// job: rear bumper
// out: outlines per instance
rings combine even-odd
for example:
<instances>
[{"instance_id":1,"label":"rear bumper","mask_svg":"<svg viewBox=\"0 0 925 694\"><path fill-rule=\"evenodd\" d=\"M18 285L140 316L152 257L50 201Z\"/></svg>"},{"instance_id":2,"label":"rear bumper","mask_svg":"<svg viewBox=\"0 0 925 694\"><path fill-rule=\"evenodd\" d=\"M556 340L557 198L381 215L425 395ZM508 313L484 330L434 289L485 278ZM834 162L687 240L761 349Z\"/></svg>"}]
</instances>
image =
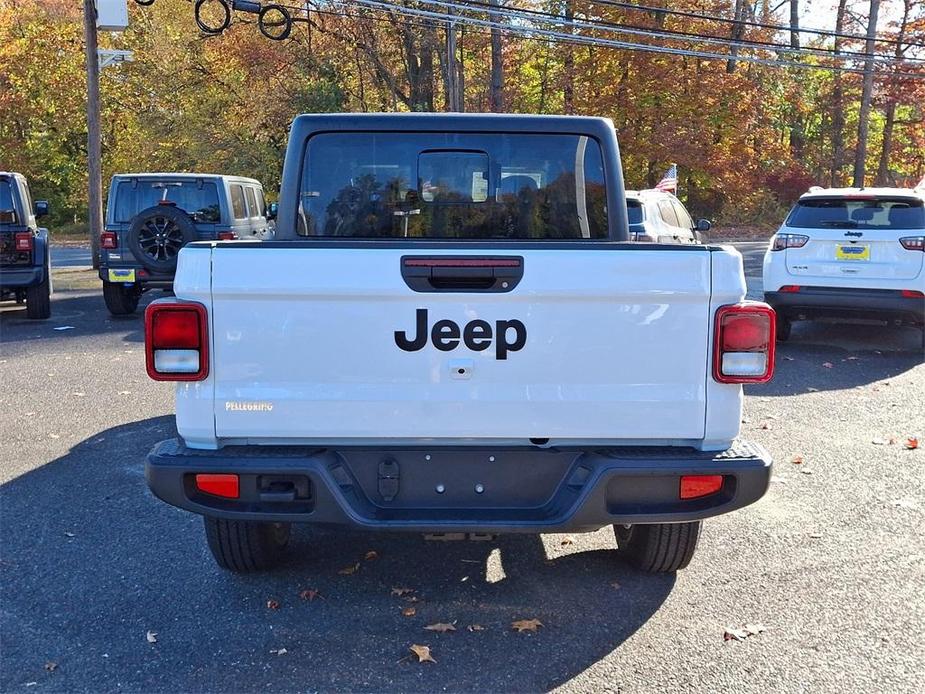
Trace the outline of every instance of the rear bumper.
<instances>
[{"instance_id":1,"label":"rear bumper","mask_svg":"<svg viewBox=\"0 0 925 694\"><path fill-rule=\"evenodd\" d=\"M468 448L464 449L338 450L291 447L230 447L217 451L193 451L175 439L159 443L147 457L146 480L154 494L167 503L195 513L234 520L294 522L352 526L357 528L429 532L482 532L487 533L592 531L610 524L656 523L694 521L739 509L760 499L768 488L772 464L769 454L757 445L741 441L725 452L700 452L689 448L633 447L588 451ZM228 473L240 475L240 499L227 499L202 493L195 486L196 473ZM709 496L686 500L678 498L681 475L724 475L722 490Z\"/></svg>"},{"instance_id":2,"label":"rear bumper","mask_svg":"<svg viewBox=\"0 0 925 694\"><path fill-rule=\"evenodd\" d=\"M765 301L781 314L793 317L802 315L808 318L825 317L844 317L867 318L883 320L897 319L918 324L925 322L925 298L903 297L900 290L802 286L798 292L765 292Z\"/></svg>"},{"instance_id":3,"label":"rear bumper","mask_svg":"<svg viewBox=\"0 0 925 694\"><path fill-rule=\"evenodd\" d=\"M30 266L21 267L11 266L5 266L0 269L0 288L5 289L13 289L24 288L40 284L45 279L45 269L44 265L34 266Z\"/></svg>"}]
</instances>

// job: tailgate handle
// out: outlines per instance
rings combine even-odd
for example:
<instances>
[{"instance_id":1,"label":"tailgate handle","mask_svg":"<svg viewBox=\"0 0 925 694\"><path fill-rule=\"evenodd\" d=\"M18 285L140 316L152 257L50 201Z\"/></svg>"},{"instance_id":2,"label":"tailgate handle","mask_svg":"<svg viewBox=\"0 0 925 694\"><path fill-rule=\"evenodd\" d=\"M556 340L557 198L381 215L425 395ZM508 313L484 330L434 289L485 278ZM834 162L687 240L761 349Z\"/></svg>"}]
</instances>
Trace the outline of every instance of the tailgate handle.
<instances>
[{"instance_id":1,"label":"tailgate handle","mask_svg":"<svg viewBox=\"0 0 925 694\"><path fill-rule=\"evenodd\" d=\"M401 260L401 269L402 277L409 288L417 292L459 292L504 293L513 290L523 277L523 258L519 256L460 256L456 257L440 256L404 256Z\"/></svg>"}]
</instances>

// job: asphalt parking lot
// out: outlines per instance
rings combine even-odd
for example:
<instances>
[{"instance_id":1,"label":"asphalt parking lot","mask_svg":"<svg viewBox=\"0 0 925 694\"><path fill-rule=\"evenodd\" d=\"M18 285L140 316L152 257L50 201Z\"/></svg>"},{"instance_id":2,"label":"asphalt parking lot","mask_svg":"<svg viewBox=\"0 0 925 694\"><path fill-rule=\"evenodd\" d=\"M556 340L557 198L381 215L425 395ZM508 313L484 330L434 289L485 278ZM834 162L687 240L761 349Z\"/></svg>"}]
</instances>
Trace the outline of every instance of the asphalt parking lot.
<instances>
[{"instance_id":1,"label":"asphalt parking lot","mask_svg":"<svg viewBox=\"0 0 925 694\"><path fill-rule=\"evenodd\" d=\"M172 387L145 377L140 318L110 319L92 274L61 253L51 320L27 321L23 307L4 302L0 313L0 691L290 691L681 691L791 692L920 691L925 660L921 630L925 620L925 451L906 449L907 437L925 438L925 368L918 330L871 325L795 324L792 341L780 347L776 380L747 390L743 434L767 446L777 462L771 489L758 504L708 522L692 566L675 577L642 575L617 560L611 531L575 536L503 537L491 542L430 543L420 537L298 530L289 564L269 574L241 577L220 572L207 554L200 519L154 500L143 482L143 457L153 444L174 434ZM752 296L759 296L761 244L742 244ZM762 633L726 642L724 632L747 624L764 626ZM427 644L436 663L415 663L407 648ZM512 621L538 618L537 632L515 633ZM423 626L438 622L455 624L456 632L433 633ZM305 590L317 591L316 600L299 598ZM399 587L414 590L403 597L391 594Z\"/></svg>"}]
</instances>

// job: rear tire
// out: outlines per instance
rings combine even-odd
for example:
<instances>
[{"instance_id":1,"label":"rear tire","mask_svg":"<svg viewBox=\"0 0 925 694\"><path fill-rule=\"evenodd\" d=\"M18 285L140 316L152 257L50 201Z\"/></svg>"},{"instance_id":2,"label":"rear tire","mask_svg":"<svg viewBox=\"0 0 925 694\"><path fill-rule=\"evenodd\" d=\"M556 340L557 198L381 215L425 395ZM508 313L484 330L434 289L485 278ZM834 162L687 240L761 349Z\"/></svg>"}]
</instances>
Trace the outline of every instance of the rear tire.
<instances>
[{"instance_id":1,"label":"rear tire","mask_svg":"<svg viewBox=\"0 0 925 694\"><path fill-rule=\"evenodd\" d=\"M131 315L136 311L141 295L141 289L135 286L127 287L122 284L104 281L103 284L103 295L106 306L110 313L115 316Z\"/></svg>"},{"instance_id":2,"label":"rear tire","mask_svg":"<svg viewBox=\"0 0 925 694\"><path fill-rule=\"evenodd\" d=\"M237 573L244 573L269 569L279 564L290 537L291 523L266 523L242 521L230 521L205 516L204 520L207 542L217 564L223 569Z\"/></svg>"},{"instance_id":3,"label":"rear tire","mask_svg":"<svg viewBox=\"0 0 925 694\"><path fill-rule=\"evenodd\" d=\"M50 268L46 261L43 281L38 285L27 287L25 294L27 315L28 319L48 319L51 314L50 297L51 293Z\"/></svg>"},{"instance_id":4,"label":"rear tire","mask_svg":"<svg viewBox=\"0 0 925 694\"><path fill-rule=\"evenodd\" d=\"M778 316L776 327L776 340L779 342L784 342L788 341L791 335L792 326L792 322L789 318Z\"/></svg>"},{"instance_id":5,"label":"rear tire","mask_svg":"<svg viewBox=\"0 0 925 694\"><path fill-rule=\"evenodd\" d=\"M629 526L615 525L614 530L620 552L635 566L643 571L659 573L673 572L687 567L695 551L700 533L702 521L671 524L633 525Z\"/></svg>"}]
</instances>

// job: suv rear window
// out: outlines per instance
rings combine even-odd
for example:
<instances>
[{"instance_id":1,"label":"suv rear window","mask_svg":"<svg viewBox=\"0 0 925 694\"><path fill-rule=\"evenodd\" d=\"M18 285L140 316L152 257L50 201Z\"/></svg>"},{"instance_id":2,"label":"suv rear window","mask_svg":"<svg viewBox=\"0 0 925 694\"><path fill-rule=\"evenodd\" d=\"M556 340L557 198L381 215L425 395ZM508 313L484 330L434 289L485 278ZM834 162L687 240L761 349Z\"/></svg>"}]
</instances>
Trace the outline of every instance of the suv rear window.
<instances>
[{"instance_id":1,"label":"suv rear window","mask_svg":"<svg viewBox=\"0 0 925 694\"><path fill-rule=\"evenodd\" d=\"M176 207L188 213L196 222L207 223L218 223L220 219L220 209L217 188L214 182L186 181L171 181L125 180L118 183L113 210L113 222L128 223L140 212L165 200L174 203Z\"/></svg>"},{"instance_id":2,"label":"suv rear window","mask_svg":"<svg viewBox=\"0 0 925 694\"><path fill-rule=\"evenodd\" d=\"M786 222L786 226L800 228L853 228L877 230L906 229L925 229L925 209L921 200L914 198L877 198L865 199L843 198L819 198L800 201L791 211Z\"/></svg>"},{"instance_id":3,"label":"suv rear window","mask_svg":"<svg viewBox=\"0 0 925 694\"><path fill-rule=\"evenodd\" d=\"M364 238L531 239L600 239L608 236L602 156L599 144L591 137L573 135L453 133L333 133L316 135L309 140L304 161L297 233L304 236Z\"/></svg>"},{"instance_id":4,"label":"suv rear window","mask_svg":"<svg viewBox=\"0 0 925 694\"><path fill-rule=\"evenodd\" d=\"M627 199L626 203L628 215L628 225L640 225L644 222L643 207L639 200Z\"/></svg>"},{"instance_id":5,"label":"suv rear window","mask_svg":"<svg viewBox=\"0 0 925 694\"><path fill-rule=\"evenodd\" d=\"M12 188L10 181L5 179L0 179L0 224L17 224L16 206L14 202Z\"/></svg>"}]
</instances>

